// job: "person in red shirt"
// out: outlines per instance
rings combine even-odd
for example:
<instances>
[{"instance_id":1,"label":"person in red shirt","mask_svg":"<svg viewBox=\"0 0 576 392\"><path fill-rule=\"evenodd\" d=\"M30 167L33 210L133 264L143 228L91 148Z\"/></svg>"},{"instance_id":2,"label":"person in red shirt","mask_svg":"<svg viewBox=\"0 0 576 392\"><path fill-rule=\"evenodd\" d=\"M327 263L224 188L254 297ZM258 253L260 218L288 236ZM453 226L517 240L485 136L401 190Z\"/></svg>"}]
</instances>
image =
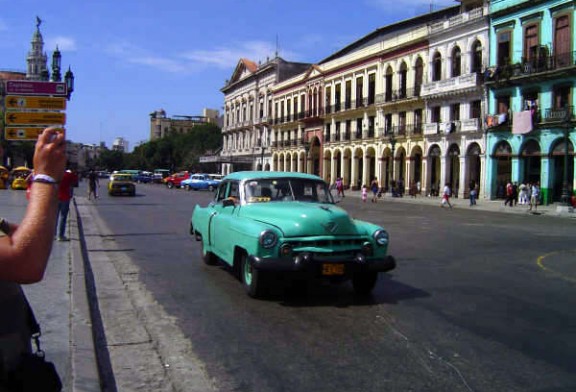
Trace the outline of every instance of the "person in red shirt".
<instances>
[{"instance_id":1,"label":"person in red shirt","mask_svg":"<svg viewBox=\"0 0 576 392\"><path fill-rule=\"evenodd\" d=\"M69 170L66 170L59 184L58 191L58 213L57 226L58 224L57 237L57 241L66 241L70 240L65 236L67 220L69 211L70 201L73 195L73 187L78 181L76 175Z\"/></svg>"}]
</instances>

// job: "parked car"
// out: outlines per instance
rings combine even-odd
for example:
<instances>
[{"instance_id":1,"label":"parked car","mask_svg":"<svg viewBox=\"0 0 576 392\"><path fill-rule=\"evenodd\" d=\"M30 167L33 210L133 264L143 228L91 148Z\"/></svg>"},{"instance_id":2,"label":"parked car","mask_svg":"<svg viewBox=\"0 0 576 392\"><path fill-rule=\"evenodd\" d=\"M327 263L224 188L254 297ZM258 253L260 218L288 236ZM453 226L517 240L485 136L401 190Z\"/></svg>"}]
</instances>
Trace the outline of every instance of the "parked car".
<instances>
[{"instance_id":1,"label":"parked car","mask_svg":"<svg viewBox=\"0 0 576 392\"><path fill-rule=\"evenodd\" d=\"M351 218L346 211L336 205L327 184L319 177L313 175L293 172L254 172L235 172L225 177L217 189L214 201L203 207L196 204L190 222L190 232L202 245L202 254L205 264L214 264L219 260L231 266L237 273L248 295L255 297L264 295L271 273L280 273L301 279L323 278L335 283L351 280L356 294L370 294L376 283L379 272L389 271L395 268L395 259L388 254L389 238L388 232L378 225Z\"/></svg>"},{"instance_id":2,"label":"parked car","mask_svg":"<svg viewBox=\"0 0 576 392\"><path fill-rule=\"evenodd\" d=\"M221 181L222 180L217 180L213 179L210 175L206 174L193 174L188 179L181 181L181 187L187 190L206 190L213 191L217 188Z\"/></svg>"},{"instance_id":3,"label":"parked car","mask_svg":"<svg viewBox=\"0 0 576 392\"><path fill-rule=\"evenodd\" d=\"M141 172L133 176L133 180L137 183L148 183L152 182L152 173L146 172Z\"/></svg>"},{"instance_id":4,"label":"parked car","mask_svg":"<svg viewBox=\"0 0 576 392\"><path fill-rule=\"evenodd\" d=\"M166 185L169 189L171 189L175 187L178 188L181 186L181 182L184 180L188 179L190 177L190 173L187 171L181 171L183 172L178 172L171 175L167 177L163 180Z\"/></svg>"},{"instance_id":5,"label":"parked car","mask_svg":"<svg viewBox=\"0 0 576 392\"><path fill-rule=\"evenodd\" d=\"M108 184L108 194L112 196L120 195L135 196L136 194L136 187L132 179L132 175L123 173L116 173L111 175Z\"/></svg>"}]
</instances>

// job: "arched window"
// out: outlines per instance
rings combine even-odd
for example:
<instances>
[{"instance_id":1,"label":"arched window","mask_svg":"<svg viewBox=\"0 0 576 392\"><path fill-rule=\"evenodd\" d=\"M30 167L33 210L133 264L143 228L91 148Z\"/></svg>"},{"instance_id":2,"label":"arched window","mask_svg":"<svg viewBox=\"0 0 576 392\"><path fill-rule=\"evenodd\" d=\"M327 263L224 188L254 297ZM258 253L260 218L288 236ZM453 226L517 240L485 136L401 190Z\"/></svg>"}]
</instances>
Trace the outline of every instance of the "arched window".
<instances>
[{"instance_id":1,"label":"arched window","mask_svg":"<svg viewBox=\"0 0 576 392\"><path fill-rule=\"evenodd\" d=\"M418 58L415 65L415 72L414 93L415 97L420 95L421 86L423 82L423 61L421 57L418 57Z\"/></svg>"},{"instance_id":2,"label":"arched window","mask_svg":"<svg viewBox=\"0 0 576 392\"><path fill-rule=\"evenodd\" d=\"M405 98L406 98L407 90L406 92L407 86L407 66L405 62L402 62L401 67L400 65L399 80L399 84L400 90L399 88L398 94L400 99Z\"/></svg>"},{"instance_id":3,"label":"arched window","mask_svg":"<svg viewBox=\"0 0 576 392\"><path fill-rule=\"evenodd\" d=\"M480 41L476 40L472 46L471 59L471 72L473 73L477 73L481 72L482 66L482 46Z\"/></svg>"},{"instance_id":4,"label":"arched window","mask_svg":"<svg viewBox=\"0 0 576 392\"><path fill-rule=\"evenodd\" d=\"M461 52L460 48L457 46L453 48L452 53L452 68L451 73L452 73L451 77L456 77L461 75Z\"/></svg>"},{"instance_id":5,"label":"arched window","mask_svg":"<svg viewBox=\"0 0 576 392\"><path fill-rule=\"evenodd\" d=\"M435 52L433 57L432 72L432 79L433 81L437 81L441 80L442 74L442 58L440 53L439 52Z\"/></svg>"}]
</instances>

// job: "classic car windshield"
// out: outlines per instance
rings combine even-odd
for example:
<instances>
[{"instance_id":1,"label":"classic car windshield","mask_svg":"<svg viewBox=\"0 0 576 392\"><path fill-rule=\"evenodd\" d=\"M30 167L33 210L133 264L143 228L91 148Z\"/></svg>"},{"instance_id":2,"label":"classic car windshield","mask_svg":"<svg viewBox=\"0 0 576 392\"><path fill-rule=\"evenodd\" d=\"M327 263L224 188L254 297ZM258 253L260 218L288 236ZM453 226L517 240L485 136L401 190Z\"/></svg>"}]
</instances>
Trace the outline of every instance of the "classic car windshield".
<instances>
[{"instance_id":1,"label":"classic car windshield","mask_svg":"<svg viewBox=\"0 0 576 392\"><path fill-rule=\"evenodd\" d=\"M334 203L333 199L325 182L311 179L291 178L267 178L265 179L255 179L246 181L244 187L246 198L246 203L259 203L291 201L298 201L324 203Z\"/></svg>"}]
</instances>

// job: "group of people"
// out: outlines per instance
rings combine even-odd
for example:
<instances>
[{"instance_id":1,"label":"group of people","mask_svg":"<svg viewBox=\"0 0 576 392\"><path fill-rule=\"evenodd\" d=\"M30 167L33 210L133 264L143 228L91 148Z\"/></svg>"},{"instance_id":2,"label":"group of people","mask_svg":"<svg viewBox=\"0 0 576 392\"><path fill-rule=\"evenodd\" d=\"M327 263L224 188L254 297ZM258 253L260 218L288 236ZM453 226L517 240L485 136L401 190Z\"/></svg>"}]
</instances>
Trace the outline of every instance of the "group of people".
<instances>
[{"instance_id":1,"label":"group of people","mask_svg":"<svg viewBox=\"0 0 576 392\"><path fill-rule=\"evenodd\" d=\"M515 182L508 182L505 189L505 198L504 205L512 207L518 205L529 205L529 210L536 210L538 205L540 202L540 187L539 182L525 184L524 182L519 185Z\"/></svg>"}]
</instances>

